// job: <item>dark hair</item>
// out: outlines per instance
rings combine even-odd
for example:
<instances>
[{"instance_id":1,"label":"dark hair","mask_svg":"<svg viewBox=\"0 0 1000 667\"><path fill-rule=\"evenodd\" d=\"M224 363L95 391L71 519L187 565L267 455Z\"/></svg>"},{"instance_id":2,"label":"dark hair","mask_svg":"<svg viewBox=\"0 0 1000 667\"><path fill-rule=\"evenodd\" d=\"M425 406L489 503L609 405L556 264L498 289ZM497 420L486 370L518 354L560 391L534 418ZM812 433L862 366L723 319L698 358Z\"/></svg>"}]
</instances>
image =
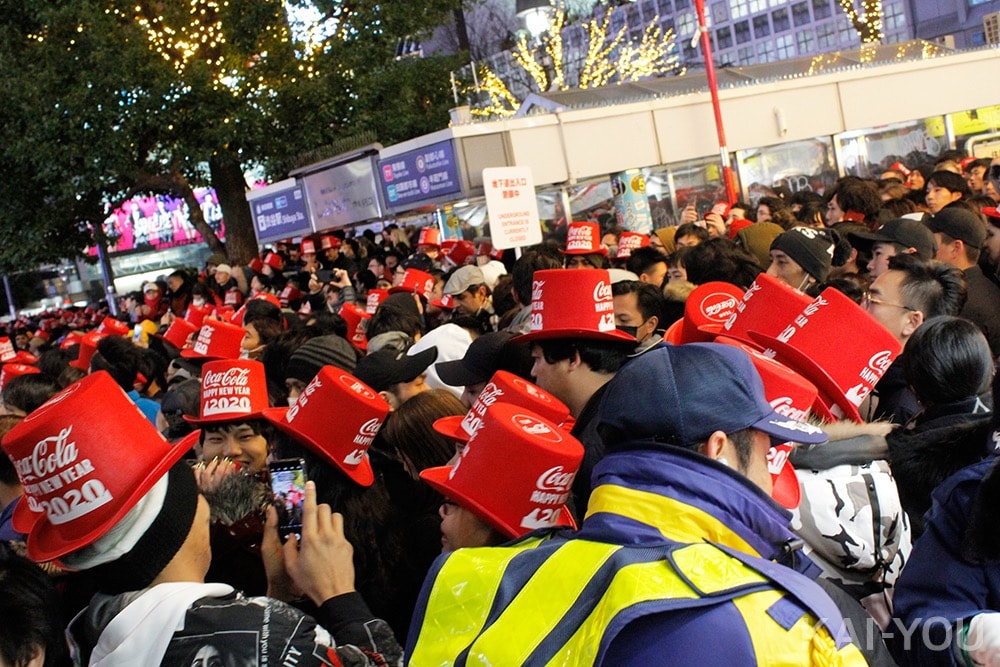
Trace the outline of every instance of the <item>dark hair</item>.
<instances>
[{"instance_id":1,"label":"dark hair","mask_svg":"<svg viewBox=\"0 0 1000 667\"><path fill-rule=\"evenodd\" d=\"M454 441L441 435L433 427L433 422L441 417L465 415L467 410L460 400L448 390L435 389L417 394L402 404L385 423L383 434L385 443L398 459L409 466L411 476L427 468L446 465L455 453Z\"/></svg>"},{"instance_id":2,"label":"dark hair","mask_svg":"<svg viewBox=\"0 0 1000 667\"><path fill-rule=\"evenodd\" d=\"M267 441L268 453L274 449L278 432L277 428L267 421L263 419L245 419L241 420L237 419L232 421L206 423L197 426L201 431L199 439L199 444L204 444L207 435L211 433L225 432L237 427L245 426L249 426L254 434L261 436Z\"/></svg>"},{"instance_id":3,"label":"dark hair","mask_svg":"<svg viewBox=\"0 0 1000 667\"><path fill-rule=\"evenodd\" d=\"M535 271L562 268L563 264L562 260L554 251L542 249L532 249L523 253L513 266L511 273L513 289L519 304L525 306L531 304L531 299L533 276Z\"/></svg>"},{"instance_id":4,"label":"dark hair","mask_svg":"<svg viewBox=\"0 0 1000 667\"><path fill-rule=\"evenodd\" d=\"M881 197L876 184L872 181L865 180L855 176L845 176L838 180L834 190L830 197L836 196L839 208L845 212L850 211L862 213L866 221L873 221L882 204Z\"/></svg>"},{"instance_id":5,"label":"dark hair","mask_svg":"<svg viewBox=\"0 0 1000 667\"><path fill-rule=\"evenodd\" d=\"M161 414L168 424L163 436L173 442L191 433L196 428L191 423L183 419L184 415L195 417L199 415L200 388L201 382L197 379L190 379L173 383L164 393L161 403Z\"/></svg>"},{"instance_id":6,"label":"dark hair","mask_svg":"<svg viewBox=\"0 0 1000 667\"><path fill-rule=\"evenodd\" d=\"M889 219L895 219L916 211L917 208L913 201L904 197L889 200L883 203L882 210L888 212Z\"/></svg>"},{"instance_id":7,"label":"dark hair","mask_svg":"<svg viewBox=\"0 0 1000 667\"><path fill-rule=\"evenodd\" d=\"M121 336L112 335L102 338L97 344L97 350L91 358L91 370L96 371L104 370L108 372L118 385L127 392L132 390L138 372L138 348L129 340Z\"/></svg>"},{"instance_id":8,"label":"dark hair","mask_svg":"<svg viewBox=\"0 0 1000 667\"><path fill-rule=\"evenodd\" d=\"M639 281L618 281L612 285L612 296L618 296L636 293L638 309L644 319L656 316L661 324L664 320L664 314L665 298L662 291L652 284Z\"/></svg>"},{"instance_id":9,"label":"dark hair","mask_svg":"<svg viewBox=\"0 0 1000 667\"><path fill-rule=\"evenodd\" d=\"M4 621L0 626L0 654L5 664L16 666L26 665L32 658L37 650L44 649L45 655L43 666L50 667L67 663L67 651L63 633L65 626L63 605L50 577L34 563L12 552L5 546L0 546L0 590L4 591L0 599L0 616Z\"/></svg>"},{"instance_id":10,"label":"dark hair","mask_svg":"<svg viewBox=\"0 0 1000 667\"><path fill-rule=\"evenodd\" d=\"M647 246L633 250L630 256L626 261L625 268L637 276L650 273L655 265L659 263L667 264L667 258L663 253L652 247Z\"/></svg>"},{"instance_id":11,"label":"dark hair","mask_svg":"<svg viewBox=\"0 0 1000 667\"><path fill-rule=\"evenodd\" d=\"M706 228L697 225L693 223L685 223L678 226L675 235L675 242L683 236L696 236L702 243L711 238Z\"/></svg>"},{"instance_id":12,"label":"dark hair","mask_svg":"<svg viewBox=\"0 0 1000 667\"><path fill-rule=\"evenodd\" d=\"M907 341L902 357L904 376L921 404L925 407L950 403L982 394L989 388L993 378L994 366L991 351L983 334L975 324L962 318L950 316L932 317L919 327Z\"/></svg>"},{"instance_id":13,"label":"dark hair","mask_svg":"<svg viewBox=\"0 0 1000 667\"><path fill-rule=\"evenodd\" d=\"M20 481L15 468L13 462L5 452L0 451L0 483L13 487L19 485ZM21 415L7 414L5 415L0 415L0 439L24 419Z\"/></svg>"},{"instance_id":14,"label":"dark hair","mask_svg":"<svg viewBox=\"0 0 1000 667\"><path fill-rule=\"evenodd\" d=\"M250 321L244 320L244 330L247 326L252 325L257 333L260 340L261 344L266 346L272 342L283 332L283 328L281 324L268 317L257 317Z\"/></svg>"},{"instance_id":15,"label":"dark hair","mask_svg":"<svg viewBox=\"0 0 1000 667\"><path fill-rule=\"evenodd\" d=\"M369 321L366 332L366 337L370 340L379 334L397 330L412 338L423 333L424 323L412 295L405 293L391 295L384 301L380 305Z\"/></svg>"},{"instance_id":16,"label":"dark hair","mask_svg":"<svg viewBox=\"0 0 1000 667\"><path fill-rule=\"evenodd\" d=\"M50 398L60 391L61 387L54 379L45 374L39 373L19 376L8 381L0 392L0 399L4 404L9 405L29 414L38 408Z\"/></svg>"},{"instance_id":17,"label":"dark hair","mask_svg":"<svg viewBox=\"0 0 1000 667\"><path fill-rule=\"evenodd\" d=\"M939 170L932 173L927 182L928 187L932 184L946 189L951 192L959 192L963 198L968 197L971 193L965 180L962 175L949 171L943 170Z\"/></svg>"},{"instance_id":18,"label":"dark hair","mask_svg":"<svg viewBox=\"0 0 1000 667\"><path fill-rule=\"evenodd\" d=\"M146 394L155 383L161 390L167 387L166 373L168 366L168 360L164 355L159 353L152 348L142 348L136 347L136 362L137 374L141 373L146 380L140 391Z\"/></svg>"},{"instance_id":19,"label":"dark hair","mask_svg":"<svg viewBox=\"0 0 1000 667\"><path fill-rule=\"evenodd\" d=\"M788 208L788 204L781 198L772 196L764 196L758 200L756 209L762 205L767 206L772 215L776 212Z\"/></svg>"},{"instance_id":20,"label":"dark hair","mask_svg":"<svg viewBox=\"0 0 1000 667\"><path fill-rule=\"evenodd\" d=\"M560 361L573 358L575 354L579 353L581 361L587 365L592 371L600 373L616 373L628 359L628 355L634 350L635 343L622 343L583 339L554 339L534 341L542 349L542 355L547 363L554 364Z\"/></svg>"},{"instance_id":21,"label":"dark hair","mask_svg":"<svg viewBox=\"0 0 1000 667\"><path fill-rule=\"evenodd\" d=\"M714 281L728 282L746 290L763 270L753 256L727 239L715 238L704 242L690 249L683 259L689 282L698 285Z\"/></svg>"},{"instance_id":22,"label":"dark hair","mask_svg":"<svg viewBox=\"0 0 1000 667\"><path fill-rule=\"evenodd\" d=\"M347 323L340 314L324 309L316 312L311 316L311 326L319 330L322 335L337 335L346 339L348 338Z\"/></svg>"},{"instance_id":23,"label":"dark hair","mask_svg":"<svg viewBox=\"0 0 1000 667\"><path fill-rule=\"evenodd\" d=\"M902 271L905 275L900 285L900 291L904 304L923 313L926 319L944 315L956 316L962 310L967 299L967 284L961 271L954 267L932 260L923 260L912 254L898 254L889 258L888 269Z\"/></svg>"}]
</instances>

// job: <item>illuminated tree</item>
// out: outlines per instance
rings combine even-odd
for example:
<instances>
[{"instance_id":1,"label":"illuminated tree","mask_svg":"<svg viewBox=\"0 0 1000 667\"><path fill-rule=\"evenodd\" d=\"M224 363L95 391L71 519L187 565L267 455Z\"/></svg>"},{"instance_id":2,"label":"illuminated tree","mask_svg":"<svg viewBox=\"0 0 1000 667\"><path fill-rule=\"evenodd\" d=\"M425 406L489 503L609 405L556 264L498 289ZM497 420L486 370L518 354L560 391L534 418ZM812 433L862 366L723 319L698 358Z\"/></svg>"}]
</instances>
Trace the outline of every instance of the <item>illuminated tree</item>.
<instances>
[{"instance_id":1,"label":"illuminated tree","mask_svg":"<svg viewBox=\"0 0 1000 667\"><path fill-rule=\"evenodd\" d=\"M230 260L244 261L257 252L245 196L244 170L254 167L277 179L309 151L366 130L388 144L445 126L451 101L447 72L458 63L428 58L401 63L393 58L398 37L426 30L457 5L459 0L430 0L420 3L381 3L375 0L293 2L299 9L312 8L318 16L311 29L296 32L280 0L0 0L4 21L0 26L0 154L10 176L0 180L0 269L25 267L79 253L90 240L90 229L104 219L108 208L137 193L169 192L187 199L194 223L211 244L213 235L193 203L193 186L214 185L226 220Z\"/></svg>"},{"instance_id":2,"label":"illuminated tree","mask_svg":"<svg viewBox=\"0 0 1000 667\"><path fill-rule=\"evenodd\" d=\"M586 53L578 63L568 62L563 36L567 12L561 5L556 7L550 28L537 43L530 42L527 36L521 35L511 56L527 79L528 86L533 92L561 91L573 88L592 88L627 82L632 82L677 71L679 63L672 29L664 31L656 16L646 27L641 38L633 41L626 38L627 25L612 34L608 34L612 12L607 10L602 19L592 18L583 23L587 41ZM484 117L504 117L516 113L522 101L511 90L509 85L487 66L480 66L472 92L478 92L483 100L471 112Z\"/></svg>"},{"instance_id":3,"label":"illuminated tree","mask_svg":"<svg viewBox=\"0 0 1000 667\"><path fill-rule=\"evenodd\" d=\"M853 26L859 34L862 44L880 43L884 39L883 4L881 0L861 0L862 15L855 6L855 0L837 0L840 6Z\"/></svg>"}]
</instances>

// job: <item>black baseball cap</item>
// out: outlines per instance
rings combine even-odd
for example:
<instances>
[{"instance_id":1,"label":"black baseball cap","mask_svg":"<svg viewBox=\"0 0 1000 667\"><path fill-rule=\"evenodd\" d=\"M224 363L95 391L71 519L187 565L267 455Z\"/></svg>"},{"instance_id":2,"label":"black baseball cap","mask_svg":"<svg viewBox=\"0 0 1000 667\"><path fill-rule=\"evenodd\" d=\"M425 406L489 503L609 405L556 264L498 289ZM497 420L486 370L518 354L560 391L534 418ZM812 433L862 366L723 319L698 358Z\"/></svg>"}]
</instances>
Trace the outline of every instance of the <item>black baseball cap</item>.
<instances>
[{"instance_id":1,"label":"black baseball cap","mask_svg":"<svg viewBox=\"0 0 1000 667\"><path fill-rule=\"evenodd\" d=\"M359 361L353 375L376 391L386 391L396 384L413 381L424 372L436 359L438 354L437 348L432 346L428 349L412 355L389 348L379 350L364 357Z\"/></svg>"},{"instance_id":2,"label":"black baseball cap","mask_svg":"<svg viewBox=\"0 0 1000 667\"><path fill-rule=\"evenodd\" d=\"M919 221L905 218L897 218L886 222L873 232L848 232L848 238L852 244L862 249L870 248L877 242L898 244L906 248L914 248L918 257L926 260L933 259L937 250L937 244L932 232L926 225Z\"/></svg>"},{"instance_id":3,"label":"black baseball cap","mask_svg":"<svg viewBox=\"0 0 1000 667\"><path fill-rule=\"evenodd\" d=\"M926 224L930 231L944 234L953 239L961 240L967 246L978 249L982 247L987 237L986 225L973 213L960 207L945 207L929 219Z\"/></svg>"},{"instance_id":4,"label":"black baseball cap","mask_svg":"<svg viewBox=\"0 0 1000 667\"><path fill-rule=\"evenodd\" d=\"M463 387L488 381L496 371L502 369L503 351L515 335L512 331L505 330L481 335L471 343L462 359L449 361L443 361L437 364L435 369L440 379L446 384L456 387Z\"/></svg>"}]
</instances>

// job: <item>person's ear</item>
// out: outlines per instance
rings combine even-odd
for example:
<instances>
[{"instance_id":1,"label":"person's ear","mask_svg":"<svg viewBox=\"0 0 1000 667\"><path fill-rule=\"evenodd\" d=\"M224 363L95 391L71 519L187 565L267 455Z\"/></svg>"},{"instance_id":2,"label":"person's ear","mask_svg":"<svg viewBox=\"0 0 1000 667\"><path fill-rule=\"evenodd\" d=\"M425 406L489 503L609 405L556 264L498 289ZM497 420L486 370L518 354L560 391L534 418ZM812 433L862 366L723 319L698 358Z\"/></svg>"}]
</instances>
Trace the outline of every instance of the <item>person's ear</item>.
<instances>
[{"instance_id":1,"label":"person's ear","mask_svg":"<svg viewBox=\"0 0 1000 667\"><path fill-rule=\"evenodd\" d=\"M902 330L902 334L904 338L911 336L923 323L925 319L924 313L921 311L909 311Z\"/></svg>"},{"instance_id":2,"label":"person's ear","mask_svg":"<svg viewBox=\"0 0 1000 667\"><path fill-rule=\"evenodd\" d=\"M721 431L714 431L708 438L705 443L700 446L698 451L705 456L714 460L721 458L728 441L727 435Z\"/></svg>"},{"instance_id":3,"label":"person's ear","mask_svg":"<svg viewBox=\"0 0 1000 667\"><path fill-rule=\"evenodd\" d=\"M394 412L399 406L399 402L395 395L391 392L387 391L379 391L379 395L386 400L390 407L390 412Z\"/></svg>"}]
</instances>

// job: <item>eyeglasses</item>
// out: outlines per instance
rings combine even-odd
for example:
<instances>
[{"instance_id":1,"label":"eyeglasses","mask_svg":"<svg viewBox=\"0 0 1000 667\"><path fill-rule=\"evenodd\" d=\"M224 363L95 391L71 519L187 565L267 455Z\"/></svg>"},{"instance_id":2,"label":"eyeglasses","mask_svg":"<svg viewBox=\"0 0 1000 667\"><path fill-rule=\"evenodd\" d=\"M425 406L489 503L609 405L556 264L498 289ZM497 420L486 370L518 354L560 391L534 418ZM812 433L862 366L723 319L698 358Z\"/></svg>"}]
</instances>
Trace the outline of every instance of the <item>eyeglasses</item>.
<instances>
[{"instance_id":1,"label":"eyeglasses","mask_svg":"<svg viewBox=\"0 0 1000 667\"><path fill-rule=\"evenodd\" d=\"M994 181L1000 181L1000 164L994 164L996 165L991 165L988 171L988 179Z\"/></svg>"},{"instance_id":2,"label":"eyeglasses","mask_svg":"<svg viewBox=\"0 0 1000 667\"><path fill-rule=\"evenodd\" d=\"M917 310L905 305L886 302L874 296L868 291L866 290L863 295L862 300L862 305L866 307L870 304L901 308L908 311L915 312Z\"/></svg>"}]
</instances>

